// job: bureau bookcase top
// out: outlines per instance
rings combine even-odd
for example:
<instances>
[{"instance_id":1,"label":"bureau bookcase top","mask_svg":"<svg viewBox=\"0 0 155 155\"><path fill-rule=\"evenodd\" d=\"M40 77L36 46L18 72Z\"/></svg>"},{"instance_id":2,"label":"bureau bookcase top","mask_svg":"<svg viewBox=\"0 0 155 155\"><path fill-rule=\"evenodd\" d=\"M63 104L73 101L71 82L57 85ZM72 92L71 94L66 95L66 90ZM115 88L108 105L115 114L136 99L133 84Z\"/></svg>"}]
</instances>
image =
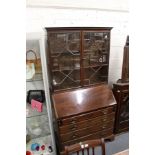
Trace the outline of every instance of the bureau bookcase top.
<instances>
[{"instance_id":1,"label":"bureau bookcase top","mask_svg":"<svg viewBox=\"0 0 155 155\"><path fill-rule=\"evenodd\" d=\"M108 82L109 59L110 49L110 33L111 27L69 27L64 27L60 28L46 28L47 33L48 49L48 63L50 71L51 83L52 88L53 92L76 88L85 87Z\"/></svg>"}]
</instances>

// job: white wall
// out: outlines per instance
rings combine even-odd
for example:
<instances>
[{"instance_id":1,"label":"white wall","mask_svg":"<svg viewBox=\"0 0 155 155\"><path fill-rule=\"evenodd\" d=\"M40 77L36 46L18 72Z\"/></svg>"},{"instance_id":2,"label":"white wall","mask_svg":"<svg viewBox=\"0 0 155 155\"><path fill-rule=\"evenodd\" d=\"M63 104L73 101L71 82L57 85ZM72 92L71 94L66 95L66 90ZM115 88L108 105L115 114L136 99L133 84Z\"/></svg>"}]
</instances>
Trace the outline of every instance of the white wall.
<instances>
[{"instance_id":1,"label":"white wall","mask_svg":"<svg viewBox=\"0 0 155 155\"><path fill-rule=\"evenodd\" d=\"M27 6L34 6L49 7L66 8L78 8L97 9L114 10L123 11L127 11L128 9L128 0L27 0Z\"/></svg>"},{"instance_id":2,"label":"white wall","mask_svg":"<svg viewBox=\"0 0 155 155\"><path fill-rule=\"evenodd\" d=\"M112 84L112 83L117 81L117 79L121 78L122 61L123 55L123 48L125 44L126 38L126 37L129 33L128 26L128 16L129 14L126 0L122 3L119 5L118 1L110 5L108 2L104 7L104 5L99 7L99 5L95 3L93 3L89 4L86 8L86 4L83 5L82 9L80 9L80 3L75 7L72 2L70 5L64 4L60 0L58 1L53 1L53 3L47 3L50 1L46 0L44 4L43 1L39 0L40 3L38 3L34 0L30 0L32 1L28 1L27 6L26 14L27 16L26 26L27 32L39 32L46 27L64 27L89 26L89 27L93 26L98 27L96 26L103 27L113 27L112 31L111 32L111 46L110 55L109 78L109 83ZM113 2L115 1L113 0L109 0ZM123 0L119 0L120 3ZM107 10L105 7L107 4ZM101 0L96 0L99 1Z\"/></svg>"}]
</instances>

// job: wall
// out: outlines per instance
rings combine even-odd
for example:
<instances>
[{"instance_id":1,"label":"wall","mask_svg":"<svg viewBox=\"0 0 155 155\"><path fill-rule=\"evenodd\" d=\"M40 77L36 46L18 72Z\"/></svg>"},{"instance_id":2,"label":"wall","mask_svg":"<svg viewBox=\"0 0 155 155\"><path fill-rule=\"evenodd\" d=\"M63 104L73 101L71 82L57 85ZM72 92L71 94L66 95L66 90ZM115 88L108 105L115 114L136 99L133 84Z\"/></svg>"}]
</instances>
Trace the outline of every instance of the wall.
<instances>
[{"instance_id":1,"label":"wall","mask_svg":"<svg viewBox=\"0 0 155 155\"><path fill-rule=\"evenodd\" d=\"M67 27L82 26L109 27L113 27L111 34L111 46L110 55L109 78L109 84L111 84L121 77L122 62L123 54L123 48L125 44L126 37L129 33L128 28L128 17L129 13L127 5L127 1L119 0L120 4L113 1L115 0L110 0L112 3L111 4L106 2L105 5L103 4L104 0L100 3L91 3L89 2L87 6L84 2L82 6L81 3L76 2L76 6L71 3L63 3L63 1L53 1L53 2L46 0L44 4L42 0L37 1L33 0L27 2L26 19L26 32L38 32L42 31L46 27ZM96 0L99 1L101 0Z\"/></svg>"}]
</instances>

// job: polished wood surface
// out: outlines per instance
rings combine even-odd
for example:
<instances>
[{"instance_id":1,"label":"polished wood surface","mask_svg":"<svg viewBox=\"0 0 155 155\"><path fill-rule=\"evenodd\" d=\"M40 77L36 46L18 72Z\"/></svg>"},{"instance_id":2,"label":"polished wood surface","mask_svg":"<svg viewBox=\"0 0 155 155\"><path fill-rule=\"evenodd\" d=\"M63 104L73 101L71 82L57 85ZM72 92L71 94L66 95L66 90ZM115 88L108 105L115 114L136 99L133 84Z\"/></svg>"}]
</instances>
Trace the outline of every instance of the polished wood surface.
<instances>
[{"instance_id":1,"label":"polished wood surface","mask_svg":"<svg viewBox=\"0 0 155 155\"><path fill-rule=\"evenodd\" d=\"M54 108L55 113L57 122L57 127L56 134L58 138L59 143L58 144L60 151L64 150L64 147L70 145L81 142L82 141L100 138L110 139L114 138L113 134L115 118L116 106L117 105L111 89L106 85L97 85L99 86L95 86L87 88L82 88L77 90L55 93L52 95Z\"/></svg>"},{"instance_id":2,"label":"polished wood surface","mask_svg":"<svg viewBox=\"0 0 155 155\"><path fill-rule=\"evenodd\" d=\"M128 149L123 151L122 151L115 154L112 155L129 155L129 150Z\"/></svg>"},{"instance_id":3,"label":"polished wood surface","mask_svg":"<svg viewBox=\"0 0 155 155\"><path fill-rule=\"evenodd\" d=\"M101 146L101 152L102 154L100 155L105 155L105 146L104 139L97 139L93 140L89 140L76 144L70 146L66 146L65 149L65 155L68 155L72 153L77 153L78 155L81 150L82 154L83 155L84 155L84 150L86 154L87 152L87 155L89 155L89 152L91 155L90 151L92 151L92 155L98 155L96 154L95 153L95 147ZM89 149L90 147L91 149L91 150Z\"/></svg>"},{"instance_id":4,"label":"polished wood surface","mask_svg":"<svg viewBox=\"0 0 155 155\"><path fill-rule=\"evenodd\" d=\"M103 128L104 126L108 127L106 125L110 123L112 124L114 121L115 113L113 112L112 114L108 114L104 117L100 116L102 117L98 117L90 119L86 119L83 121L78 122L77 120L76 125L71 122L69 125L66 125L60 126L60 133L63 134L67 133L70 129L72 131L74 130L78 130L78 131L84 128L88 128L91 127L92 123L93 124L95 128L97 124L98 125L99 125Z\"/></svg>"},{"instance_id":5,"label":"polished wood surface","mask_svg":"<svg viewBox=\"0 0 155 155\"><path fill-rule=\"evenodd\" d=\"M109 120L109 119L113 118L113 117L115 113L115 108L116 110L115 105L114 107L110 107L99 110L97 110L90 112L86 113L71 117L67 118L61 119L62 120L61 125L67 125L71 124L76 121L76 123L81 123L83 121L88 120L86 121L91 121L91 120L99 118L99 117L105 120Z\"/></svg>"},{"instance_id":6,"label":"polished wood surface","mask_svg":"<svg viewBox=\"0 0 155 155\"><path fill-rule=\"evenodd\" d=\"M89 88L85 88L72 91L65 92L61 93L57 93L52 95L56 112L56 117L59 118L65 117L78 114L81 113L83 113L97 109L99 109L105 107L111 106L116 104L116 102L115 100L112 92L108 86L109 85L99 85L101 86L96 86Z\"/></svg>"},{"instance_id":7,"label":"polished wood surface","mask_svg":"<svg viewBox=\"0 0 155 155\"><path fill-rule=\"evenodd\" d=\"M86 128L82 128L78 130L75 129L75 131L73 127L70 132L71 133L61 134L60 136L62 141L67 142L65 141L70 141L70 139L75 138L77 138L84 137L87 133L89 130L89 134L94 134L96 132L101 131L106 129L111 128L111 125L112 127L114 122L112 122L114 121L110 122L104 124L102 121L101 124L95 124L94 122L94 126L90 126Z\"/></svg>"}]
</instances>

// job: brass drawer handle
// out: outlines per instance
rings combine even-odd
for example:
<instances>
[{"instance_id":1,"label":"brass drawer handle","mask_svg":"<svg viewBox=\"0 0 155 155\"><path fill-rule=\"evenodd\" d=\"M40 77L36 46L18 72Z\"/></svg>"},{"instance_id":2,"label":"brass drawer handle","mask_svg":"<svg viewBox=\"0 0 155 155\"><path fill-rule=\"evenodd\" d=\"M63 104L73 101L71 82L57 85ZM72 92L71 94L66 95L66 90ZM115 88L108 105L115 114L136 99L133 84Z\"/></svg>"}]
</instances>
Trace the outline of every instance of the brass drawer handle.
<instances>
[{"instance_id":1,"label":"brass drawer handle","mask_svg":"<svg viewBox=\"0 0 155 155\"><path fill-rule=\"evenodd\" d=\"M76 129L73 127L70 129L73 131Z\"/></svg>"},{"instance_id":2,"label":"brass drawer handle","mask_svg":"<svg viewBox=\"0 0 155 155\"><path fill-rule=\"evenodd\" d=\"M102 111L102 115L103 113L104 115L108 113L104 111Z\"/></svg>"},{"instance_id":3,"label":"brass drawer handle","mask_svg":"<svg viewBox=\"0 0 155 155\"><path fill-rule=\"evenodd\" d=\"M103 126L102 129L106 129L106 126Z\"/></svg>"},{"instance_id":4,"label":"brass drawer handle","mask_svg":"<svg viewBox=\"0 0 155 155\"><path fill-rule=\"evenodd\" d=\"M77 129L77 126L73 126L71 129L72 131Z\"/></svg>"},{"instance_id":5,"label":"brass drawer handle","mask_svg":"<svg viewBox=\"0 0 155 155\"><path fill-rule=\"evenodd\" d=\"M76 124L76 122L74 121L71 122L72 124Z\"/></svg>"},{"instance_id":6,"label":"brass drawer handle","mask_svg":"<svg viewBox=\"0 0 155 155\"><path fill-rule=\"evenodd\" d=\"M104 118L103 117L102 121L106 121L108 119Z\"/></svg>"},{"instance_id":7,"label":"brass drawer handle","mask_svg":"<svg viewBox=\"0 0 155 155\"><path fill-rule=\"evenodd\" d=\"M75 134L74 133L72 137L75 138L78 136Z\"/></svg>"},{"instance_id":8,"label":"brass drawer handle","mask_svg":"<svg viewBox=\"0 0 155 155\"><path fill-rule=\"evenodd\" d=\"M73 118L70 120L75 121L76 121L76 118Z\"/></svg>"}]
</instances>

